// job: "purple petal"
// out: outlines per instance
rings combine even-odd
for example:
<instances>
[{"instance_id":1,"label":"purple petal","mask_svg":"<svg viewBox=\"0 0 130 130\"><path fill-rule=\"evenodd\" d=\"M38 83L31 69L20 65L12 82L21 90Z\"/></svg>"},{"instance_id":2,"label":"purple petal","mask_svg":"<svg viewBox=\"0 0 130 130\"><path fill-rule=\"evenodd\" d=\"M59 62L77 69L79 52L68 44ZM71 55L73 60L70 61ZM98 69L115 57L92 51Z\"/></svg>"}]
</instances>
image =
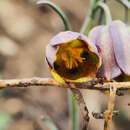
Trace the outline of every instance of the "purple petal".
<instances>
[{"instance_id":1,"label":"purple petal","mask_svg":"<svg viewBox=\"0 0 130 130\"><path fill-rule=\"evenodd\" d=\"M87 43L85 44L88 44L89 48L92 52L94 52L98 54L97 49L93 42L89 40L86 36L81 33L74 32L68 31L64 32L61 32L57 35L54 37L53 38L50 42L49 44L53 46L57 46L61 44L66 43L73 40L82 40Z\"/></svg>"},{"instance_id":2,"label":"purple petal","mask_svg":"<svg viewBox=\"0 0 130 130\"><path fill-rule=\"evenodd\" d=\"M64 32L61 32L55 36L53 38L50 42L49 44L53 46L55 46L63 43L67 43L69 41L74 40L78 38L80 33L68 31Z\"/></svg>"},{"instance_id":3,"label":"purple petal","mask_svg":"<svg viewBox=\"0 0 130 130\"><path fill-rule=\"evenodd\" d=\"M130 75L130 34L127 29L127 27L123 22L119 21L115 21L111 26L110 24L110 29L109 29L111 36L113 44L114 51L116 59L116 61L121 69L125 74Z\"/></svg>"},{"instance_id":4,"label":"purple petal","mask_svg":"<svg viewBox=\"0 0 130 130\"><path fill-rule=\"evenodd\" d=\"M97 27L96 27L90 32L89 37L93 41L94 41L97 47L102 58L102 65L98 73L99 78L100 77L103 77L109 79L111 79L119 75L120 75L121 72L117 64L115 59L114 52L112 44L112 42L108 28L108 26L99 26Z\"/></svg>"},{"instance_id":5,"label":"purple petal","mask_svg":"<svg viewBox=\"0 0 130 130\"><path fill-rule=\"evenodd\" d=\"M52 46L49 44L48 44L46 48L46 55L45 53L46 57L46 60L49 65L49 66L53 67L54 60L55 62L57 48Z\"/></svg>"},{"instance_id":6,"label":"purple petal","mask_svg":"<svg viewBox=\"0 0 130 130\"><path fill-rule=\"evenodd\" d=\"M98 43L98 42L100 35L101 32L104 27L104 25L99 26L95 27L91 30L93 31L90 31L89 36L89 37L94 43Z\"/></svg>"}]
</instances>

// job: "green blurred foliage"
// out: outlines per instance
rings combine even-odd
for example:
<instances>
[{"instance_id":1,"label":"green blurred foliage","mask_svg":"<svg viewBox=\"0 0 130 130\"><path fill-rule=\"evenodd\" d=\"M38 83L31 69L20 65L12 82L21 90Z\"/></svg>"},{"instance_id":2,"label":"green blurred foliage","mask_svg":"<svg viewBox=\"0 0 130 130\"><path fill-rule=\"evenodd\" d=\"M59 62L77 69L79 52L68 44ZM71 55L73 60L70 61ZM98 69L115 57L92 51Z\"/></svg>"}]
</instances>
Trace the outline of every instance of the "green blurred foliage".
<instances>
[{"instance_id":1,"label":"green blurred foliage","mask_svg":"<svg viewBox=\"0 0 130 130\"><path fill-rule=\"evenodd\" d=\"M8 128L9 124L9 123L11 120L11 116L9 114L5 113L0 113L0 130L6 130Z\"/></svg>"}]
</instances>

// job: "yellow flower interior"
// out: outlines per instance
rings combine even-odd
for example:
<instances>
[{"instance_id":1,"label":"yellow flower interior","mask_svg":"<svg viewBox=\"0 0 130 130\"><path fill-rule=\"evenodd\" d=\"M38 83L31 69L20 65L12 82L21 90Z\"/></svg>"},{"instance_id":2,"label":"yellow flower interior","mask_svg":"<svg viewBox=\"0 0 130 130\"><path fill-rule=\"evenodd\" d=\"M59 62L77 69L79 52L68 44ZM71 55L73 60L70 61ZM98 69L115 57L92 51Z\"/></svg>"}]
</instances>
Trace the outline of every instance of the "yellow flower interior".
<instances>
[{"instance_id":1,"label":"yellow flower interior","mask_svg":"<svg viewBox=\"0 0 130 130\"><path fill-rule=\"evenodd\" d=\"M81 57L81 53L83 52L83 48L79 47L69 47L69 45L62 45L64 46L60 47L59 52L57 58L62 59L65 64L66 68L71 69L79 66L78 65L78 64L83 62L84 59L85 61L85 58L83 57Z\"/></svg>"},{"instance_id":2,"label":"yellow flower interior","mask_svg":"<svg viewBox=\"0 0 130 130\"><path fill-rule=\"evenodd\" d=\"M54 68L56 72L60 75L65 78L74 80L85 76L87 76L92 73L90 72L93 66L93 71L96 71L97 67L96 67L99 60L96 54L92 52L88 49L88 45L83 41L79 40L74 40L67 43L61 44L58 49L56 56L56 59L54 63Z\"/></svg>"}]
</instances>

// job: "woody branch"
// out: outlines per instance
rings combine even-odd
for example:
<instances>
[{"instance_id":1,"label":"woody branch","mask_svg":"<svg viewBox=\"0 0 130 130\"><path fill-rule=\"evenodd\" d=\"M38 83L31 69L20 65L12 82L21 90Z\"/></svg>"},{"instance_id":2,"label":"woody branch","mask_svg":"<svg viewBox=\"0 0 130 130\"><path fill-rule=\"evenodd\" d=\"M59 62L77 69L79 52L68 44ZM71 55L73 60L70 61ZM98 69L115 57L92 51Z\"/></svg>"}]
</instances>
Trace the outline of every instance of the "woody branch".
<instances>
[{"instance_id":1,"label":"woody branch","mask_svg":"<svg viewBox=\"0 0 130 130\"><path fill-rule=\"evenodd\" d=\"M75 88L79 89L90 89L103 91L108 90L110 90L110 86L114 86L117 90L126 90L130 89L130 82L111 82L111 81L109 82L102 79L99 79L95 78L87 82L82 83L78 83L72 82L70 83L75 85L66 85L68 84L62 83L60 83L55 80L51 78L47 78L33 77L33 78L17 79L1 80L0 81L0 88L13 87L24 87L37 86L41 86L45 87L50 86L64 88L74 88L74 87L75 86Z\"/></svg>"}]
</instances>

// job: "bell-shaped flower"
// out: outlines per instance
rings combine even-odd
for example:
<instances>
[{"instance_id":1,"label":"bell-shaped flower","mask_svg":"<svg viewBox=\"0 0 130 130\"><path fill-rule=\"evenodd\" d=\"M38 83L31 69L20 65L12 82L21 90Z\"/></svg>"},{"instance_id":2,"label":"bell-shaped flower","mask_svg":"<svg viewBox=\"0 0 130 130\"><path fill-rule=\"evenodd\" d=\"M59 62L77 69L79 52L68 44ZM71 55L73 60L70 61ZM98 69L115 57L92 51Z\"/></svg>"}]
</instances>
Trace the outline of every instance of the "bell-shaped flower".
<instances>
[{"instance_id":1,"label":"bell-shaped flower","mask_svg":"<svg viewBox=\"0 0 130 130\"><path fill-rule=\"evenodd\" d=\"M115 78L122 74L124 75L130 76L130 32L127 25L126 25L122 22L118 20L119 21L114 21L109 25L104 25L98 26L92 29L88 36L96 45L99 53L102 59L102 64L97 74L97 76L102 78L111 79Z\"/></svg>"},{"instance_id":2,"label":"bell-shaped flower","mask_svg":"<svg viewBox=\"0 0 130 130\"><path fill-rule=\"evenodd\" d=\"M61 82L68 81L85 81L91 78L96 76L96 73L101 64L100 61L101 61L99 56L97 50L96 46L84 35L81 33L80 33L68 31L64 32L61 32L54 37L52 39L46 48L46 60L51 70L51 72L54 78L59 81Z\"/></svg>"}]
</instances>

